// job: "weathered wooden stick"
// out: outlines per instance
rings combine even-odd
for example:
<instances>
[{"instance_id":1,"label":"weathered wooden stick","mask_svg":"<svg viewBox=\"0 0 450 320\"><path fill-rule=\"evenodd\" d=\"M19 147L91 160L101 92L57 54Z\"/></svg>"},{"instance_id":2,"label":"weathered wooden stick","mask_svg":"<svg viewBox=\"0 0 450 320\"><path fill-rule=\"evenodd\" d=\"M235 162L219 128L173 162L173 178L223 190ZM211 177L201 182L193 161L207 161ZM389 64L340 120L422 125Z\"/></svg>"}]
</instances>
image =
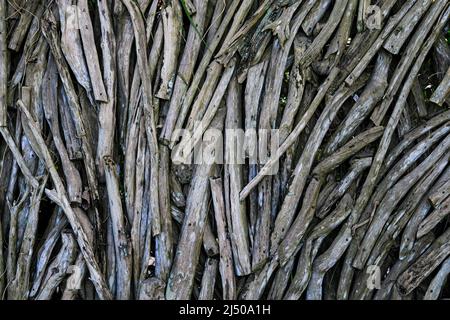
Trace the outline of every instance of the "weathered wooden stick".
<instances>
[{"instance_id":1,"label":"weathered wooden stick","mask_svg":"<svg viewBox=\"0 0 450 320\"><path fill-rule=\"evenodd\" d=\"M298 300L306 289L311 277L312 267L312 262L315 257L320 246L324 238L319 238L317 241L307 240L302 248L300 255L300 262L297 266L297 269L294 277L283 299L286 300Z\"/></svg>"},{"instance_id":2,"label":"weathered wooden stick","mask_svg":"<svg viewBox=\"0 0 450 320\"><path fill-rule=\"evenodd\" d=\"M31 262L34 244L36 240L38 223L38 216L40 204L44 189L48 176L44 176L38 189L33 190L30 199L30 203L31 205L27 223L20 249L18 252L16 270L14 279L11 285L12 289L8 291L8 297L15 300L24 300L28 298L28 293L30 288L31 268Z\"/></svg>"},{"instance_id":3,"label":"weathered wooden stick","mask_svg":"<svg viewBox=\"0 0 450 320\"><path fill-rule=\"evenodd\" d=\"M416 241L416 235L418 227L420 223L430 210L431 208L427 200L422 200L422 202L417 206L403 232L401 241L400 246L399 259L402 260L409 256L411 254L412 250L415 245Z\"/></svg>"},{"instance_id":4,"label":"weathered wooden stick","mask_svg":"<svg viewBox=\"0 0 450 320\"><path fill-rule=\"evenodd\" d=\"M81 139L82 143L81 145L83 154L83 158L85 165L91 196L94 200L98 200L98 191L95 164L90 143L87 139L85 123L83 122L81 114L81 108L78 97L69 73L68 64L64 59L59 42L57 39L56 21L53 15L47 10L43 24L43 32L49 44L52 53L62 82L65 90L75 125L78 137Z\"/></svg>"},{"instance_id":5,"label":"weathered wooden stick","mask_svg":"<svg viewBox=\"0 0 450 320\"><path fill-rule=\"evenodd\" d=\"M310 172L315 157L319 147L323 140L330 126L332 121L343 104L349 97L365 83L366 77L350 88L342 87L333 97L323 110L312 132L309 137L304 150L297 164L293 173L293 178L286 196L279 212L276 218L274 228L271 235L271 253L273 253L288 231L294 217L296 207L306 185L306 181Z\"/></svg>"},{"instance_id":6,"label":"weathered wooden stick","mask_svg":"<svg viewBox=\"0 0 450 320\"><path fill-rule=\"evenodd\" d=\"M331 39L330 43L322 61L317 62L313 63L316 71L321 74L328 74L331 68L332 67L340 62L343 56L350 37L350 33L355 16L358 0L349 0L345 9L344 14L339 24L338 30L336 32L336 36Z\"/></svg>"},{"instance_id":7,"label":"weathered wooden stick","mask_svg":"<svg viewBox=\"0 0 450 320\"><path fill-rule=\"evenodd\" d=\"M8 286L8 290L14 295L14 291L15 289L13 283L16 275L17 263L17 256L18 252L17 247L20 243L18 239L18 220L19 212L23 210L25 205L29 201L30 195L29 188L24 192L18 202L13 205L9 204L10 208L10 218L9 225L10 223L8 242L9 246L8 246L6 266L6 279L10 282L10 286Z\"/></svg>"},{"instance_id":8,"label":"weathered wooden stick","mask_svg":"<svg viewBox=\"0 0 450 320\"><path fill-rule=\"evenodd\" d=\"M43 6L42 1L27 1L23 4L24 6L23 11L20 15L20 18L18 23L14 29L9 41L8 48L12 50L17 51L20 49L21 45L27 34L28 29L33 19L35 13L39 7ZM4 17L4 22L6 22L6 3L4 9L5 16ZM6 33L6 27L5 30Z\"/></svg>"},{"instance_id":9,"label":"weathered wooden stick","mask_svg":"<svg viewBox=\"0 0 450 320\"><path fill-rule=\"evenodd\" d=\"M332 1L330 0L322 0L319 2L316 1L313 7L306 17L305 18L304 22L302 24L302 28L306 35L311 36L314 28L323 16L327 11L332 3Z\"/></svg>"},{"instance_id":10,"label":"weathered wooden stick","mask_svg":"<svg viewBox=\"0 0 450 320\"><path fill-rule=\"evenodd\" d=\"M34 121L32 116L22 102L19 100L17 104L22 112L24 114L32 132L41 149L43 159L50 174L56 190L56 195L50 199L55 201L62 207L72 227L80 247L82 253L90 271L91 279L96 289L98 294L101 299L110 299L112 298L94 255L94 251L87 235L83 228L78 216L70 205L63 182L56 170L55 166L38 126Z\"/></svg>"},{"instance_id":11,"label":"weathered wooden stick","mask_svg":"<svg viewBox=\"0 0 450 320\"><path fill-rule=\"evenodd\" d=\"M323 182L323 178L313 177L309 184L304 196L305 200L296 219L294 221L283 239L275 250L278 253L280 266L283 266L298 248L301 241L306 232L309 225L311 223L315 213L319 191ZM274 241L271 245L275 245Z\"/></svg>"},{"instance_id":12,"label":"weathered wooden stick","mask_svg":"<svg viewBox=\"0 0 450 320\"><path fill-rule=\"evenodd\" d=\"M233 18L238 6L241 1L239 0L234 0L228 7L214 38L214 41L208 45L209 50L206 50L195 72L191 83L186 93L177 118L176 123L171 132L167 129L166 137L171 136L171 146L173 146L178 137L174 129L181 129L185 120L200 84L205 72L210 64L211 60L214 56L214 52L222 39L223 36L228 25ZM233 21L235 24L239 25L244 17L241 16ZM247 12L243 4L244 16ZM220 78L220 73L219 72L215 77Z\"/></svg>"},{"instance_id":13,"label":"weathered wooden stick","mask_svg":"<svg viewBox=\"0 0 450 320\"><path fill-rule=\"evenodd\" d=\"M62 246L58 254L53 262L49 265L46 276L44 279L42 287L35 300L49 300L61 282L62 282L66 275L67 270L76 258L76 252L77 248L75 238L69 233L61 233L62 241Z\"/></svg>"},{"instance_id":14,"label":"weathered wooden stick","mask_svg":"<svg viewBox=\"0 0 450 320\"><path fill-rule=\"evenodd\" d=\"M87 269L82 254L78 254L74 264L67 267L66 273L71 275L67 278L65 287L62 295L61 300L76 300L82 287L82 283L86 274Z\"/></svg>"},{"instance_id":15,"label":"weathered wooden stick","mask_svg":"<svg viewBox=\"0 0 450 320\"><path fill-rule=\"evenodd\" d=\"M431 282L424 297L424 300L437 300L444 287L445 284L448 276L450 272L450 260L448 257L442 264L440 269Z\"/></svg>"},{"instance_id":16,"label":"weathered wooden stick","mask_svg":"<svg viewBox=\"0 0 450 320\"><path fill-rule=\"evenodd\" d=\"M83 50L85 57L94 97L97 101L103 102L107 102L109 97L106 92L101 73L99 60L96 47L92 22L90 16L87 0L79 0L77 4L78 8L77 15L81 38L83 46ZM105 9L100 2L99 8Z\"/></svg>"},{"instance_id":17,"label":"weathered wooden stick","mask_svg":"<svg viewBox=\"0 0 450 320\"><path fill-rule=\"evenodd\" d=\"M141 14L139 8L136 3L130 0L122 0L130 15L133 23L133 27L136 43L137 61L142 84L142 89L146 127L147 137L150 149L151 163L151 185L158 186L159 155L156 128L155 111L153 107L152 89L148 63L145 34L139 31L145 30L145 25ZM160 232L160 228L159 197L156 191L151 197L150 201L153 221L152 226L153 233L156 235Z\"/></svg>"},{"instance_id":18,"label":"weathered wooden stick","mask_svg":"<svg viewBox=\"0 0 450 320\"><path fill-rule=\"evenodd\" d=\"M443 80L441 82L434 92L430 99L430 101L439 105L440 106L442 106L448 96L450 92L450 68L449 68L446 73Z\"/></svg>"},{"instance_id":19,"label":"weathered wooden stick","mask_svg":"<svg viewBox=\"0 0 450 320\"><path fill-rule=\"evenodd\" d=\"M396 146L387 156L384 165L383 163L384 171L388 170L402 153L415 141L423 135L441 125L450 119L450 111L446 111L438 114L438 115L432 118L422 125L417 127L404 136L402 140ZM437 135L437 132L433 132L427 139L432 139L431 137ZM435 131L445 132L445 127ZM425 143L426 139L423 140Z\"/></svg>"},{"instance_id":20,"label":"weathered wooden stick","mask_svg":"<svg viewBox=\"0 0 450 320\"><path fill-rule=\"evenodd\" d=\"M241 299L248 300L255 300L260 299L266 287L269 282L272 275L276 269L278 265L277 259L273 259L265 264L263 268L250 277L243 290L240 296Z\"/></svg>"},{"instance_id":21,"label":"weathered wooden stick","mask_svg":"<svg viewBox=\"0 0 450 320\"><path fill-rule=\"evenodd\" d=\"M432 230L443 219L449 214L450 214L450 197L448 197L420 223L417 233L417 237L419 238L421 237Z\"/></svg>"},{"instance_id":22,"label":"weathered wooden stick","mask_svg":"<svg viewBox=\"0 0 450 320\"><path fill-rule=\"evenodd\" d=\"M63 132L64 140L65 140L68 153L71 160L78 160L83 158L81 143L82 144L81 138L77 134L74 121L71 116L71 112L67 96L63 87L59 86L58 95L59 114L61 121L61 125Z\"/></svg>"},{"instance_id":23,"label":"weathered wooden stick","mask_svg":"<svg viewBox=\"0 0 450 320\"><path fill-rule=\"evenodd\" d=\"M133 265L134 285L136 292L136 296L138 295L140 276L149 270L144 270L141 272L143 252L145 252L146 231L149 217L148 202L148 197L146 197L149 193L144 180L148 179L148 175L149 169L147 168L148 164L148 153L146 141L146 134L144 128L145 123L142 117L140 123L139 137L137 149L138 149L134 162L136 165L134 190L135 188L134 198L129 197L129 201L128 205L132 206L133 210L132 212L127 212L128 221L132 221L130 233L133 259ZM129 206L126 210L130 210ZM160 202L164 200L161 198Z\"/></svg>"},{"instance_id":24,"label":"weathered wooden stick","mask_svg":"<svg viewBox=\"0 0 450 320\"><path fill-rule=\"evenodd\" d=\"M309 39L297 36L294 41L294 64L290 72L289 79L289 90L286 105L283 111L283 115L279 126L280 134L280 140L284 141L291 131L294 124L295 116L300 106L303 96L306 79L306 71L300 68L300 60L301 54L305 51L308 44L308 40ZM248 84L252 80L248 79Z\"/></svg>"},{"instance_id":25,"label":"weathered wooden stick","mask_svg":"<svg viewBox=\"0 0 450 320\"><path fill-rule=\"evenodd\" d=\"M224 154L225 158L225 170L224 174L228 177L224 181L229 183L225 187L228 192L228 201L226 213L229 223L229 227L233 254L236 271L236 275L241 276L249 274L251 271L250 247L249 243L247 213L245 204L239 201L239 193L242 188L243 182L243 166L241 154L242 141L236 140L236 132L243 127L241 110L242 106L239 98L241 91L236 77L232 77L228 89L228 93L225 104L227 109L225 124L225 150Z\"/></svg>"},{"instance_id":26,"label":"weathered wooden stick","mask_svg":"<svg viewBox=\"0 0 450 320\"><path fill-rule=\"evenodd\" d=\"M231 300L236 299L237 292L235 275L233 263L232 249L227 229L227 224L224 199L223 196L223 183L221 178L210 178L211 197L213 202L214 210L220 253L219 269L220 273L223 292L222 293L224 300Z\"/></svg>"},{"instance_id":27,"label":"weathered wooden stick","mask_svg":"<svg viewBox=\"0 0 450 320\"><path fill-rule=\"evenodd\" d=\"M226 37L223 42L222 49L214 56L223 64L227 64L238 48L241 42L243 37L259 20L268 10L272 11L270 7L273 4L275 11L278 7L279 3L284 1L278 1L264 0L246 22L241 27L241 23L249 12L254 1L252 0L243 0L235 15Z\"/></svg>"},{"instance_id":28,"label":"weathered wooden stick","mask_svg":"<svg viewBox=\"0 0 450 320\"><path fill-rule=\"evenodd\" d=\"M125 218L122 206L119 187L119 180L116 171L116 165L110 156L104 156L104 165L105 175L108 197L108 207L112 225L117 267L116 272L116 298L120 300L127 300L131 298L132 257L132 247L127 235L127 230L125 226Z\"/></svg>"},{"instance_id":29,"label":"weathered wooden stick","mask_svg":"<svg viewBox=\"0 0 450 320\"><path fill-rule=\"evenodd\" d=\"M362 93L357 99L356 103L348 113L344 121L339 126L333 134L326 147L325 153L328 155L335 151L339 147L346 142L382 98L387 85L387 77L391 61L391 56L381 51L377 58L373 73L369 82Z\"/></svg>"},{"instance_id":30,"label":"weathered wooden stick","mask_svg":"<svg viewBox=\"0 0 450 320\"><path fill-rule=\"evenodd\" d=\"M235 66L235 61L232 61L228 67L227 65L225 72L223 72L222 76L213 95L206 111L202 117L200 123L195 124L195 128L193 122L192 127L193 130L192 135L187 135L183 138L179 144L180 148L173 152L177 152L181 158L187 157L190 155L194 147L200 140L216 114L219 108L225 92L229 84L234 72Z\"/></svg>"},{"instance_id":31,"label":"weathered wooden stick","mask_svg":"<svg viewBox=\"0 0 450 320\"><path fill-rule=\"evenodd\" d=\"M103 157L108 156L112 156L114 152L114 134L116 122L115 112L116 113L115 103L116 105L116 99L115 95L117 78L116 71L117 66L115 57L116 53L116 43L114 35L113 22L108 6L104 3L98 3L98 9L100 20L103 73L102 75L99 70L91 71L96 77L91 76L91 81L93 82L94 94L99 102L100 100L98 118L99 125L98 132L98 139L96 160L98 171L101 177L103 176ZM95 44L90 43L92 40L88 40L86 46L94 46L89 50L92 50L91 54L98 60ZM89 67L92 64L87 57L89 68L98 69L98 62L93 66ZM94 84L97 78L99 83ZM80 10L87 9L82 6ZM85 22L89 24L90 20ZM90 55L88 54L85 49L85 54ZM82 31L82 38L84 32Z\"/></svg>"},{"instance_id":32,"label":"weathered wooden stick","mask_svg":"<svg viewBox=\"0 0 450 320\"><path fill-rule=\"evenodd\" d=\"M450 179L449 181L448 179L441 182L435 186L435 190L428 196L429 201L433 204L433 207L437 208L448 197L449 193L450 183Z\"/></svg>"},{"instance_id":33,"label":"weathered wooden stick","mask_svg":"<svg viewBox=\"0 0 450 320\"><path fill-rule=\"evenodd\" d=\"M427 116L428 112L428 111L423 94L419 80L415 80L411 91L416 108L419 117L423 118Z\"/></svg>"},{"instance_id":34,"label":"weathered wooden stick","mask_svg":"<svg viewBox=\"0 0 450 320\"><path fill-rule=\"evenodd\" d=\"M132 54L132 48L135 35L133 31L133 22L131 16L126 15L126 8L122 3L122 1L115 1L115 4L119 3L122 9L116 18L117 22L117 56L121 58L117 60L117 66L118 94L117 96L120 124L119 128L121 133L121 144L123 146L127 131L127 114L129 111L131 102L130 99L130 74ZM150 8L149 13L148 26L152 27L155 17L158 3L154 2ZM150 0L139 0L138 5L142 15L150 4ZM136 68L137 73L140 74L139 68ZM162 29L162 21L160 24Z\"/></svg>"},{"instance_id":35,"label":"weathered wooden stick","mask_svg":"<svg viewBox=\"0 0 450 320\"><path fill-rule=\"evenodd\" d=\"M348 0L341 0L343 1L336 2L330 15L329 19L324 27L321 32L317 35L312 43L305 52L300 58L300 65L304 68L308 67L318 56L320 52L331 36L341 20L347 5Z\"/></svg>"},{"instance_id":36,"label":"weathered wooden stick","mask_svg":"<svg viewBox=\"0 0 450 320\"><path fill-rule=\"evenodd\" d=\"M291 279L292 275L296 256L293 256L284 266L278 269L276 274L275 274L273 282L267 297L270 300L281 300L283 297L286 290L287 290L288 284Z\"/></svg>"},{"instance_id":37,"label":"weathered wooden stick","mask_svg":"<svg viewBox=\"0 0 450 320\"><path fill-rule=\"evenodd\" d=\"M326 236L343 222L351 212L351 207L353 203L353 199L349 193L346 193L335 209L336 210L314 227L314 228L308 237L309 241L322 238ZM332 268L337 261L335 256L336 252L331 252L328 250L317 258L314 261L311 274L311 278L307 290L307 298L310 300L321 300L322 296L322 286L325 274L328 270Z\"/></svg>"}]
</instances>

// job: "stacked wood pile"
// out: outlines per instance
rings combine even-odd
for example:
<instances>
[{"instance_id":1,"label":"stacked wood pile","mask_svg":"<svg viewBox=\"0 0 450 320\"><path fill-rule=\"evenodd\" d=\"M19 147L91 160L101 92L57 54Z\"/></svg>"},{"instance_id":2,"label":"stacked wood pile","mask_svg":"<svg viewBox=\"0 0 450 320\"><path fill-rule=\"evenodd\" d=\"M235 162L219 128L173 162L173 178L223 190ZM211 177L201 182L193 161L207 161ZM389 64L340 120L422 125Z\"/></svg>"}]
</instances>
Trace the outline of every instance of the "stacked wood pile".
<instances>
[{"instance_id":1,"label":"stacked wood pile","mask_svg":"<svg viewBox=\"0 0 450 320\"><path fill-rule=\"evenodd\" d=\"M436 299L450 297L447 277L450 272L450 99L449 0L183 0L0 0L0 267L0 299ZM222 147L222 162L190 161L198 146L208 147L207 132L221 133L211 145ZM233 162L232 134L243 131L248 139L237 144L248 149L243 163ZM275 148L264 148L277 137ZM258 161L251 161L250 149Z\"/></svg>"}]
</instances>

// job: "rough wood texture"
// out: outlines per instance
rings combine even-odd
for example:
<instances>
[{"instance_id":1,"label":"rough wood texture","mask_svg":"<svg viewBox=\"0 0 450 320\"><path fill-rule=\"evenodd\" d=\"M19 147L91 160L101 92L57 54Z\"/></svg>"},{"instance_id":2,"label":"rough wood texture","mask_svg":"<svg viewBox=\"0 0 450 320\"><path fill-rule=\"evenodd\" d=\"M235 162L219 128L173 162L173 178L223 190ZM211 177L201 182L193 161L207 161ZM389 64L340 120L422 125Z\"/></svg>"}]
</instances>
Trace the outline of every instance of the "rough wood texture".
<instances>
[{"instance_id":1,"label":"rough wood texture","mask_svg":"<svg viewBox=\"0 0 450 320\"><path fill-rule=\"evenodd\" d=\"M55 0L0 0L0 299L91 300L108 299L175 300L294 299L321 300L449 299L450 187L450 89L449 0L259 0Z\"/></svg>"}]
</instances>

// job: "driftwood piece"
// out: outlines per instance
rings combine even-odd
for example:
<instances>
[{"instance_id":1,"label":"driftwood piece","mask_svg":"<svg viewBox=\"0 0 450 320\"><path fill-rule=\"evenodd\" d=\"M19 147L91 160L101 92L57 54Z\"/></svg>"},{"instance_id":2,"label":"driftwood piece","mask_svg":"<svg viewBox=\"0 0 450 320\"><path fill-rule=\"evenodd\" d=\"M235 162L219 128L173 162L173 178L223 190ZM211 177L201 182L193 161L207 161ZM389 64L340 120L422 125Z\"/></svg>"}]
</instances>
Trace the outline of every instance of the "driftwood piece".
<instances>
[{"instance_id":1,"label":"driftwood piece","mask_svg":"<svg viewBox=\"0 0 450 320\"><path fill-rule=\"evenodd\" d=\"M105 176L108 196L108 200L109 214L111 219L116 256L117 270L117 288L116 295L117 299L124 300L129 299L131 294L130 290L132 271L132 265L131 244L126 235L125 220L124 212L119 194L120 194L118 177L116 171L116 166L111 157L105 156L104 161Z\"/></svg>"},{"instance_id":2,"label":"driftwood piece","mask_svg":"<svg viewBox=\"0 0 450 320\"><path fill-rule=\"evenodd\" d=\"M165 146L160 146L160 160L159 181L161 184L161 190L163 190L160 195L161 232L157 237L156 271L161 280L166 281L167 278L170 272L170 267L172 263L173 255L173 229L171 213L171 207L169 195L170 191L169 178L169 160L169 149ZM136 242L136 247L139 248L140 244Z\"/></svg>"},{"instance_id":3,"label":"driftwood piece","mask_svg":"<svg viewBox=\"0 0 450 320\"><path fill-rule=\"evenodd\" d=\"M33 20L34 13L43 5L42 1L27 1L24 4L24 12L20 16L19 22L14 29L13 33L10 37L8 48L12 50L18 51L21 45L27 34L28 29ZM6 4L5 7L4 5L6 15Z\"/></svg>"},{"instance_id":4,"label":"driftwood piece","mask_svg":"<svg viewBox=\"0 0 450 320\"><path fill-rule=\"evenodd\" d=\"M337 150L330 156L324 159L314 168L313 173L319 175L323 175L331 171L337 167L341 163L353 155L358 152L366 146L379 138L382 134L384 127L374 127L363 132L349 141L349 142Z\"/></svg>"}]
</instances>

